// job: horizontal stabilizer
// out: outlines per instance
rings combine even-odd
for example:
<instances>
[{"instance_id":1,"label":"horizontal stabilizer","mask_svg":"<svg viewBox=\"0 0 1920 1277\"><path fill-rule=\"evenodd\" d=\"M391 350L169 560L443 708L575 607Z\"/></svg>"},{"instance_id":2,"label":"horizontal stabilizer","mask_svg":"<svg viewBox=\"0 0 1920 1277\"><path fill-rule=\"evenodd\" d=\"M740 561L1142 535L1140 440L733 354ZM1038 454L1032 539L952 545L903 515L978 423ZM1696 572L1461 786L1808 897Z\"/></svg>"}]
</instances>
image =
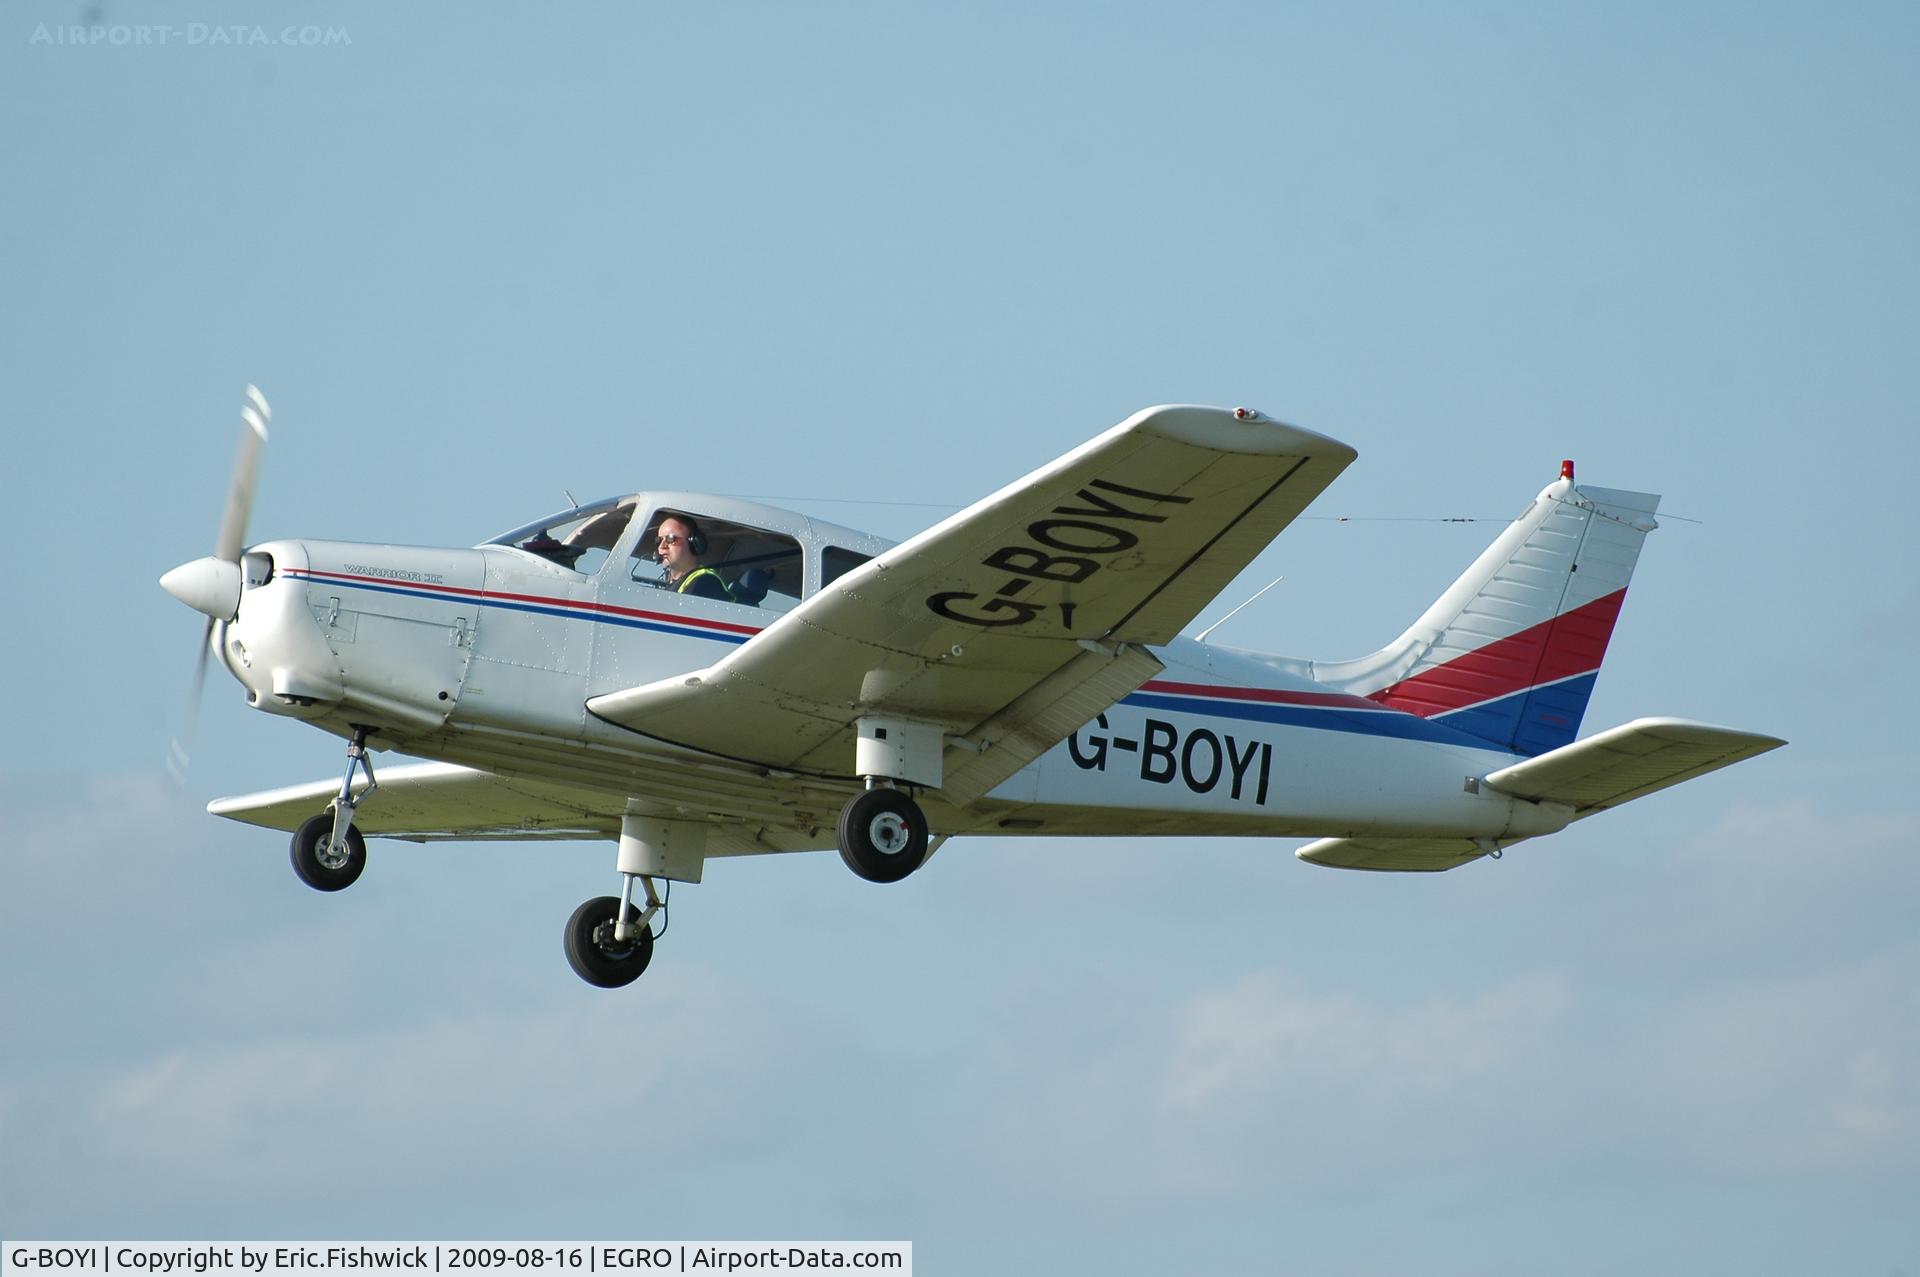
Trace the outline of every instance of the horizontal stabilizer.
<instances>
[{"instance_id":1,"label":"horizontal stabilizer","mask_svg":"<svg viewBox=\"0 0 1920 1277\"><path fill-rule=\"evenodd\" d=\"M1779 738L1675 718L1643 718L1489 774L1480 780L1484 787L1517 798L1572 807L1577 820L1785 745ZM1295 851L1297 858L1327 867L1400 872L1435 872L1454 868L1523 839L1473 839L1462 836L1392 837L1324 838Z\"/></svg>"},{"instance_id":2,"label":"horizontal stabilizer","mask_svg":"<svg viewBox=\"0 0 1920 1277\"><path fill-rule=\"evenodd\" d=\"M1297 850L1295 856L1310 863L1329 867L1392 872L1436 872L1455 868L1485 854L1485 850L1472 839L1457 837L1408 838L1378 837L1321 839Z\"/></svg>"},{"instance_id":3,"label":"horizontal stabilizer","mask_svg":"<svg viewBox=\"0 0 1920 1277\"><path fill-rule=\"evenodd\" d=\"M1573 807L1578 818L1619 805L1776 748L1787 742L1779 738L1675 718L1642 718L1484 776L1484 785L1515 797L1559 803Z\"/></svg>"}]
</instances>

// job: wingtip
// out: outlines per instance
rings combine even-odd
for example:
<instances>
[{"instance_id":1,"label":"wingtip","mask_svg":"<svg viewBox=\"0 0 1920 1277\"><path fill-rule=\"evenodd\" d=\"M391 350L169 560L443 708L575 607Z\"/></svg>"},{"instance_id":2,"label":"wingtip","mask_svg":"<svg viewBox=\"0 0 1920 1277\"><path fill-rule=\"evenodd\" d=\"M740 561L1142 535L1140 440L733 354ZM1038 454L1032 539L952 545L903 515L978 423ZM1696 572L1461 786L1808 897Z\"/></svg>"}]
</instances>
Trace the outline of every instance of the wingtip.
<instances>
[{"instance_id":1,"label":"wingtip","mask_svg":"<svg viewBox=\"0 0 1920 1277\"><path fill-rule=\"evenodd\" d=\"M1358 457L1357 451L1350 445L1313 430L1290 424L1253 409L1232 409L1200 405L1167 404L1150 407L1135 414L1123 425L1144 427L1164 437L1228 452L1261 455L1307 453L1345 466Z\"/></svg>"}]
</instances>

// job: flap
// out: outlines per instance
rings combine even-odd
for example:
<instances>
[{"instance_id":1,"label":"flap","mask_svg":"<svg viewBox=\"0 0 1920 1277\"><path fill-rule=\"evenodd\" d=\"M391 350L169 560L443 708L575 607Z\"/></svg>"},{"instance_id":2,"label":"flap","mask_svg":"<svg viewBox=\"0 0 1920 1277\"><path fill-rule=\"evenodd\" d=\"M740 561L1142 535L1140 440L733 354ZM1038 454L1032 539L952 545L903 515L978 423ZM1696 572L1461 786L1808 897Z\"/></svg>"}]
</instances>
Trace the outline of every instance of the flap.
<instances>
[{"instance_id":1,"label":"flap","mask_svg":"<svg viewBox=\"0 0 1920 1277\"><path fill-rule=\"evenodd\" d=\"M1610 808L1776 748L1786 743L1779 738L1675 718L1642 718L1487 775L1482 783L1500 792L1527 799L1551 801L1572 806L1580 816Z\"/></svg>"},{"instance_id":2,"label":"flap","mask_svg":"<svg viewBox=\"0 0 1920 1277\"><path fill-rule=\"evenodd\" d=\"M1031 758L1158 671L1159 661L1138 647L1168 642L1352 461L1356 453L1342 443L1250 414L1212 408L1164 407L1146 411L840 578L707 670L593 698L587 708L599 717L656 738L763 766L832 775L851 772L855 718L880 713L929 724L976 745L988 737ZM1035 689L1071 664L1086 706L1055 714ZM970 781L955 780L958 802L1018 752L987 764L988 749Z\"/></svg>"}]
</instances>

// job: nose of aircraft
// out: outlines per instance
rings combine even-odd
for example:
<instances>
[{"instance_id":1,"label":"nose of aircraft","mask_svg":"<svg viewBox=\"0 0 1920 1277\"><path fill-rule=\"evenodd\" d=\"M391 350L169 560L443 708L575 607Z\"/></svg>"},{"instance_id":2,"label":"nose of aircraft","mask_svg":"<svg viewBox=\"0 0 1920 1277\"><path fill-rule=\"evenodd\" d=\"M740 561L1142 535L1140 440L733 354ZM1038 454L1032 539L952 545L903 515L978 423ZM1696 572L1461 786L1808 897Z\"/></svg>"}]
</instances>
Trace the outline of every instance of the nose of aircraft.
<instances>
[{"instance_id":1,"label":"nose of aircraft","mask_svg":"<svg viewBox=\"0 0 1920 1277\"><path fill-rule=\"evenodd\" d=\"M169 571L160 578L160 585L176 599L216 620L232 620L237 612L242 590L241 568L237 562L209 555L181 565Z\"/></svg>"}]
</instances>

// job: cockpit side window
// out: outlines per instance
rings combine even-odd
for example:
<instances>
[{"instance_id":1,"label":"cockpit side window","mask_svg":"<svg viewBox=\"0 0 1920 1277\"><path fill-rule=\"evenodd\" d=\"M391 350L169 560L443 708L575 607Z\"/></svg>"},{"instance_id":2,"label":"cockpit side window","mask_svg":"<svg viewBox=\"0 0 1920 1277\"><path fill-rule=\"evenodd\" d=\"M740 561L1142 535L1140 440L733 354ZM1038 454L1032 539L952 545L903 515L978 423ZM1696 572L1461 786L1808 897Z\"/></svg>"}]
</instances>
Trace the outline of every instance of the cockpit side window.
<instances>
[{"instance_id":1,"label":"cockpit side window","mask_svg":"<svg viewBox=\"0 0 1920 1277\"><path fill-rule=\"evenodd\" d=\"M593 574L605 562L633 516L635 504L631 498L600 501L584 507L575 507L495 538L485 544L509 546L535 555L584 575Z\"/></svg>"},{"instance_id":2,"label":"cockpit side window","mask_svg":"<svg viewBox=\"0 0 1920 1277\"><path fill-rule=\"evenodd\" d=\"M659 539L662 524L669 519L692 523L697 532L690 544L699 567L717 574L732 602L782 612L797 604L803 588L804 566L800 544L791 536L727 520L668 509L657 511L635 546L628 572L633 582L674 590Z\"/></svg>"}]
</instances>

